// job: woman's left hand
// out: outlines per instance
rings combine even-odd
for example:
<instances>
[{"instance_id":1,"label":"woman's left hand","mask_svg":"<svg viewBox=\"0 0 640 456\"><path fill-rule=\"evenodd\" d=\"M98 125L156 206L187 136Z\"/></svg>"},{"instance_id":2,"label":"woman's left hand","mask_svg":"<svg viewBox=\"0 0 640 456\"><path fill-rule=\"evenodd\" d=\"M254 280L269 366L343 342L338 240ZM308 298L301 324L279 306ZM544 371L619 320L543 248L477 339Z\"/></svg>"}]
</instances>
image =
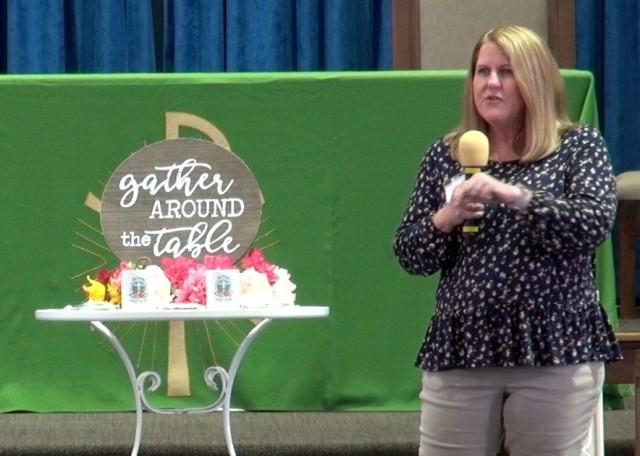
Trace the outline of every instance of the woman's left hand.
<instances>
[{"instance_id":1,"label":"woman's left hand","mask_svg":"<svg viewBox=\"0 0 640 456\"><path fill-rule=\"evenodd\" d=\"M477 173L462 184L462 193L461 197L467 202L483 204L494 203L498 204L503 203L512 206L521 200L523 195L523 191L520 187L502 182L484 173Z\"/></svg>"}]
</instances>

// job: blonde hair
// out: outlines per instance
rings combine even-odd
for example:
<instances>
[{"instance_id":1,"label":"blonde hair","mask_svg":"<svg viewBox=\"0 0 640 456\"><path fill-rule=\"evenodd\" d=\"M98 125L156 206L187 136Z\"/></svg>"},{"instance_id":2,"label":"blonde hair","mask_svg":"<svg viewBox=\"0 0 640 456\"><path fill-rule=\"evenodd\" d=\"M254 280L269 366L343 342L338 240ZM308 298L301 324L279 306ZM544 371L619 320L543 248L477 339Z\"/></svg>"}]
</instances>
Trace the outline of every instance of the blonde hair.
<instances>
[{"instance_id":1,"label":"blonde hair","mask_svg":"<svg viewBox=\"0 0 640 456\"><path fill-rule=\"evenodd\" d=\"M483 44L490 42L497 44L505 53L509 59L516 83L525 104L524 125L518 141L519 153L523 162L535 161L553 152L557 146L560 133L575 126L568 117L566 89L556 61L546 43L534 32L526 27L510 25L503 25L488 31L481 36L474 48L471 59L471 63L465 83L463 114L462 125L445 136L445 141L450 142L453 156L457 159L457 147L460 136L467 130L479 130L487 134L489 127L477 111L473 95L473 81L478 54Z\"/></svg>"}]
</instances>

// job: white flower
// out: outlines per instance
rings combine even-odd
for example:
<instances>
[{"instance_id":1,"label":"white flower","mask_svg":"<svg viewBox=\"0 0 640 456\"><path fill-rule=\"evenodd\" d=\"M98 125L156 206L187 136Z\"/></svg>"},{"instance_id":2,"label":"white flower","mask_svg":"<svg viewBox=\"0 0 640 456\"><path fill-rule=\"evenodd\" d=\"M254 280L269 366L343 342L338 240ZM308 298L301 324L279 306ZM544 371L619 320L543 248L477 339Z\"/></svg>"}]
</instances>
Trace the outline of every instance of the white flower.
<instances>
[{"instance_id":1,"label":"white flower","mask_svg":"<svg viewBox=\"0 0 640 456\"><path fill-rule=\"evenodd\" d=\"M245 307L258 307L269 306L273 304L273 292L266 274L258 272L254 268L250 268L240 273L240 291L241 305Z\"/></svg>"},{"instance_id":2,"label":"white flower","mask_svg":"<svg viewBox=\"0 0 640 456\"><path fill-rule=\"evenodd\" d=\"M289 272L285 269L277 267L273 270L278 277L278 280L272 285L274 302L280 305L294 305L295 303L296 296L294 292L296 288L295 284L291 282Z\"/></svg>"},{"instance_id":3,"label":"white flower","mask_svg":"<svg viewBox=\"0 0 640 456\"><path fill-rule=\"evenodd\" d=\"M155 303L169 303L171 300L171 283L160 266L154 265L150 265L145 268L145 272L147 272L149 291L148 301Z\"/></svg>"}]
</instances>

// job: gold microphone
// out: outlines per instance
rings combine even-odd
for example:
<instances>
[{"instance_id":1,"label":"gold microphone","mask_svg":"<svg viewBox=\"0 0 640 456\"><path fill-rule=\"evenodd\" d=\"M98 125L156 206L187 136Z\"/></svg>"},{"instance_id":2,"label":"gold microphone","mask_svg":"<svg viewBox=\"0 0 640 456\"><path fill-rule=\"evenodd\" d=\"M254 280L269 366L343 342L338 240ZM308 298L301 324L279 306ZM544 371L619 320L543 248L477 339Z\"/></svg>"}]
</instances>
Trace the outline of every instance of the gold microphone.
<instances>
[{"instance_id":1,"label":"gold microphone","mask_svg":"<svg viewBox=\"0 0 640 456\"><path fill-rule=\"evenodd\" d=\"M475 174L481 172L488 162L489 156L489 142L487 136L482 132L475 130L469 130L460 137L458 145L458 152L459 160L465 174L465 179L469 179ZM480 227L480 220L466 220L463 226L463 236L472 236L478 234Z\"/></svg>"}]
</instances>

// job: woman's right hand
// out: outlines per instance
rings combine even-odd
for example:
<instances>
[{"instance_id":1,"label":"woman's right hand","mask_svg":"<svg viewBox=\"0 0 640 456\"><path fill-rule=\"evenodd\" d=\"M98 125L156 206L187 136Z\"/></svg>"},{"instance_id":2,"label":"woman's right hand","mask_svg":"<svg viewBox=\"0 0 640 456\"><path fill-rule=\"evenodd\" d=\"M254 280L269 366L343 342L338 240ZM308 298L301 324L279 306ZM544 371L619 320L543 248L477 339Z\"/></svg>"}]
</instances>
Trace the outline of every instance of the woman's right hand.
<instances>
[{"instance_id":1,"label":"woman's right hand","mask_svg":"<svg viewBox=\"0 0 640 456\"><path fill-rule=\"evenodd\" d=\"M457 226L461 224L466 220L478 219L483 217L485 205L479 202L474 198L469 198L465 190L466 181L456 187L453 191L450 201L434 214L432 221L435 227L444 232L449 233Z\"/></svg>"}]
</instances>

